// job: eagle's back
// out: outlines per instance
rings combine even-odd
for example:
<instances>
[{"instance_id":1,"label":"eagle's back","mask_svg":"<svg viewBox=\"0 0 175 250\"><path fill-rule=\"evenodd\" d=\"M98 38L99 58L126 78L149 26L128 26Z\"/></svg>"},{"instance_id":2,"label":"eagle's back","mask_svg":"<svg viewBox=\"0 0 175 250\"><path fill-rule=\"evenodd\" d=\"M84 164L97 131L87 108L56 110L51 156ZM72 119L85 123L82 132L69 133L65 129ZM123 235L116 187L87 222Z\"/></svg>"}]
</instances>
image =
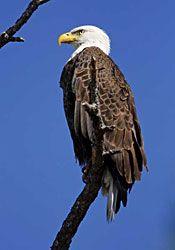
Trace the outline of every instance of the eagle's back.
<instances>
[{"instance_id":1,"label":"eagle's back","mask_svg":"<svg viewBox=\"0 0 175 250\"><path fill-rule=\"evenodd\" d=\"M95 60L96 72L96 82L98 91L99 107L102 119L105 125L111 127L112 129L104 134L104 162L106 168L107 166L108 175L112 175L118 189L118 199L115 211L119 209L121 199L125 207L127 199L127 190L131 188L135 180L139 180L141 175L142 167L144 164L146 167L146 157L145 157L143 141L135 106L134 99L131 90L119 68L114 63L103 51L96 47L88 47L78 54L65 65L61 78L61 87L63 88L64 96L64 107L67 120L73 141L75 154L81 165L85 165L90 161L91 155L91 145L93 129L91 120L83 105L84 102L89 102L89 85L92 81L91 77L92 59ZM104 179L103 191L108 193L108 182Z\"/></svg>"}]
</instances>

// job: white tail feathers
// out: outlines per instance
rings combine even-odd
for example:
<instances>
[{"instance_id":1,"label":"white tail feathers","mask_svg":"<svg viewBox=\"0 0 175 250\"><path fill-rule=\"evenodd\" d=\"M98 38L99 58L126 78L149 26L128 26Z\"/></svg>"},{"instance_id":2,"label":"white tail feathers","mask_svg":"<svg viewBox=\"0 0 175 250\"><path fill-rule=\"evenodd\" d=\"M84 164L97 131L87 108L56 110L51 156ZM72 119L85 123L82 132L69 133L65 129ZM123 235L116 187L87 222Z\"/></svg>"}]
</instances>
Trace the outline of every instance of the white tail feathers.
<instances>
[{"instance_id":1,"label":"white tail feathers","mask_svg":"<svg viewBox=\"0 0 175 250\"><path fill-rule=\"evenodd\" d=\"M118 194L118 190L113 178L107 167L104 171L104 173L102 179L102 194L105 196L107 196L107 221L110 222L114 219L115 215L117 200Z\"/></svg>"}]
</instances>

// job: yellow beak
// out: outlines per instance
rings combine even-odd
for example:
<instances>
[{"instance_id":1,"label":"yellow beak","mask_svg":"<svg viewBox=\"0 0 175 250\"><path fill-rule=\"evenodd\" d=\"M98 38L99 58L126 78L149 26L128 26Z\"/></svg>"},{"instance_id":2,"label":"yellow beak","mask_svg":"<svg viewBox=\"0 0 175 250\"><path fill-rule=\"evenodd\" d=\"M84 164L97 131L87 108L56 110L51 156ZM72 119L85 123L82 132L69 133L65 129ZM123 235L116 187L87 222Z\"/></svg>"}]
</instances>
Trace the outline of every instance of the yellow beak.
<instances>
[{"instance_id":1,"label":"yellow beak","mask_svg":"<svg viewBox=\"0 0 175 250\"><path fill-rule=\"evenodd\" d=\"M78 36L73 34L70 33L72 32L67 32L69 33L65 33L59 36L58 40L58 44L61 45L63 43L70 43L76 41L78 38Z\"/></svg>"}]
</instances>

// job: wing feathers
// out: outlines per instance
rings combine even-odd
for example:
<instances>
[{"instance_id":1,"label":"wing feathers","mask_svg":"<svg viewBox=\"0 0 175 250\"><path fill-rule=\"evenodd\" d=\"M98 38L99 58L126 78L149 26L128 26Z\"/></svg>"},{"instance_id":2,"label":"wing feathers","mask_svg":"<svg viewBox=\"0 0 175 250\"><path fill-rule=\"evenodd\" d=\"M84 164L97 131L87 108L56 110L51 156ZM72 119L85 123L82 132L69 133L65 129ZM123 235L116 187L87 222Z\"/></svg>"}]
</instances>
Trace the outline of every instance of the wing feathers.
<instances>
[{"instance_id":1,"label":"wing feathers","mask_svg":"<svg viewBox=\"0 0 175 250\"><path fill-rule=\"evenodd\" d=\"M76 100L75 102L74 117L74 128L77 135L80 131L80 119L81 105L80 101Z\"/></svg>"},{"instance_id":2,"label":"wing feathers","mask_svg":"<svg viewBox=\"0 0 175 250\"><path fill-rule=\"evenodd\" d=\"M124 130L120 130L118 129L114 132L116 132L115 135L115 146L117 150L121 150L123 147L124 132Z\"/></svg>"},{"instance_id":3,"label":"wing feathers","mask_svg":"<svg viewBox=\"0 0 175 250\"><path fill-rule=\"evenodd\" d=\"M130 155L130 165L132 169L133 173L132 174L134 181L136 180L140 180L141 173L140 172L138 166L138 160L136 156L136 154L134 148L131 148Z\"/></svg>"},{"instance_id":4,"label":"wing feathers","mask_svg":"<svg viewBox=\"0 0 175 250\"><path fill-rule=\"evenodd\" d=\"M131 165L129 156L129 152L125 150L123 152L123 158L124 164L123 162L124 168L124 174L126 181L128 184L132 184L133 183L131 171L131 167L130 167Z\"/></svg>"},{"instance_id":5,"label":"wing feathers","mask_svg":"<svg viewBox=\"0 0 175 250\"><path fill-rule=\"evenodd\" d=\"M93 139L92 137L93 131L92 125L93 127L92 122L90 118L88 113L86 111L86 120L87 128L88 138L90 138L91 143Z\"/></svg>"},{"instance_id":6,"label":"wing feathers","mask_svg":"<svg viewBox=\"0 0 175 250\"><path fill-rule=\"evenodd\" d=\"M87 138L87 134L88 136L87 131L87 119L86 112L84 106L83 107L81 103L80 105L82 106L80 106L81 112L80 111L81 123L80 121L81 125L81 131L84 138Z\"/></svg>"}]
</instances>

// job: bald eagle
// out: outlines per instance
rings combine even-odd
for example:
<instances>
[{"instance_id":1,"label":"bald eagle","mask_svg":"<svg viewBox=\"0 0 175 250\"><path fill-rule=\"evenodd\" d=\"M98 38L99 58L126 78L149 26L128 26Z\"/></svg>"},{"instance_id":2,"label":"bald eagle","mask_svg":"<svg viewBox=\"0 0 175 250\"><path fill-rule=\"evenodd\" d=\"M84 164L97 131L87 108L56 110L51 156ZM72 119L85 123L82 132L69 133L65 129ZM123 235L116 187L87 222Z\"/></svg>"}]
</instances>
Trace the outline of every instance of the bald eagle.
<instances>
[{"instance_id":1,"label":"bald eagle","mask_svg":"<svg viewBox=\"0 0 175 250\"><path fill-rule=\"evenodd\" d=\"M104 124L113 128L104 133L103 144L103 148L105 152L104 157L104 171L102 179L102 192L107 198L107 220L111 222L118 211L122 202L124 208L127 203L127 194L131 189L135 181L140 180L141 176L142 167L146 165L146 159L141 131L136 111L133 94L124 76L118 67L109 56L110 48L110 40L108 36L104 31L97 27L88 25L75 28L68 32L61 35L58 40L58 44L67 43L73 45L76 49L64 67L60 81L64 97L64 108L67 121L73 142L75 155L83 169L91 166L92 149L93 125L91 118L85 108L83 104L90 102L89 86L92 82L91 69L92 57L95 61L96 69L95 69L97 89L97 93L99 100L98 108Z\"/></svg>"}]
</instances>

